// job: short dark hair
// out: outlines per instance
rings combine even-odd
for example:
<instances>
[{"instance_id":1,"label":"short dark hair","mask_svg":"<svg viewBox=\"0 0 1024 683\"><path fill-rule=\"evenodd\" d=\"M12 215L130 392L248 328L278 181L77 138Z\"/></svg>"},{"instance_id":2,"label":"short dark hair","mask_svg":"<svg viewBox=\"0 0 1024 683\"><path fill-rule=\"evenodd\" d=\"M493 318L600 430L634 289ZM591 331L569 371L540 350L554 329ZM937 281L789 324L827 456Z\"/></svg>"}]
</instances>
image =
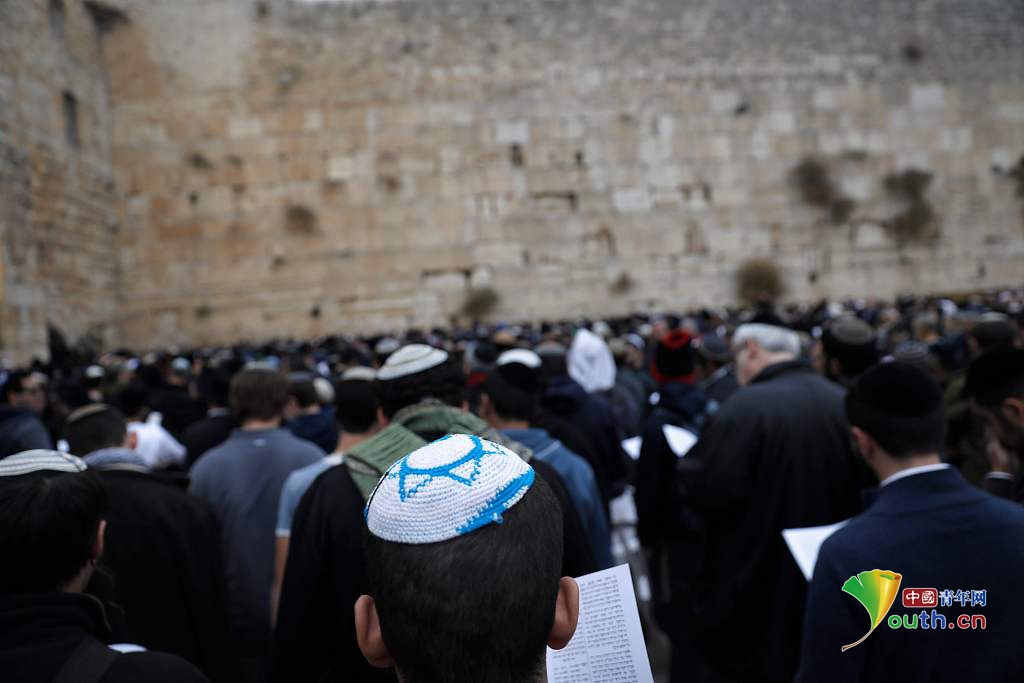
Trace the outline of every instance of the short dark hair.
<instances>
[{"instance_id":1,"label":"short dark hair","mask_svg":"<svg viewBox=\"0 0 1024 683\"><path fill-rule=\"evenodd\" d=\"M269 420L281 416L289 397L289 385L287 379L276 371L260 368L248 368L237 374L232 380L230 387L230 402L232 411L240 423L250 420Z\"/></svg>"},{"instance_id":2,"label":"short dark hair","mask_svg":"<svg viewBox=\"0 0 1024 683\"><path fill-rule=\"evenodd\" d=\"M496 413L504 419L532 421L541 389L540 371L519 363L508 363L497 367L490 372L482 387L482 393L487 395Z\"/></svg>"},{"instance_id":3,"label":"short dark hair","mask_svg":"<svg viewBox=\"0 0 1024 683\"><path fill-rule=\"evenodd\" d=\"M231 378L231 373L226 367L208 367L203 369L198 380L199 391L210 406L227 407L229 403L229 390Z\"/></svg>"},{"instance_id":4,"label":"short dark hair","mask_svg":"<svg viewBox=\"0 0 1024 683\"><path fill-rule=\"evenodd\" d=\"M491 524L445 542L426 544L404 544L385 541L366 532L368 573L385 643L406 682L472 681L483 683L515 683L537 675L544 666L545 645L551 629L558 591L563 549L560 508L556 498L542 478L537 477L527 494L503 515L503 524Z\"/></svg>"},{"instance_id":5,"label":"short dark hair","mask_svg":"<svg viewBox=\"0 0 1024 683\"><path fill-rule=\"evenodd\" d=\"M115 408L102 404L95 404L77 410L68 417L65 423L64 436L71 453L83 457L93 452L104 448L119 447L123 445L127 431L127 421L123 414Z\"/></svg>"},{"instance_id":6,"label":"short dark hair","mask_svg":"<svg viewBox=\"0 0 1024 683\"><path fill-rule=\"evenodd\" d=\"M24 390L23 381L31 375L31 372L27 370L15 370L8 373L7 378L0 389L0 396L2 396L2 402L6 404L10 402L10 394L15 393L19 393Z\"/></svg>"},{"instance_id":7,"label":"short dark hair","mask_svg":"<svg viewBox=\"0 0 1024 683\"><path fill-rule=\"evenodd\" d=\"M144 385L138 382L133 382L126 385L119 390L116 395L116 403L122 414L129 418L137 418L149 406L149 391Z\"/></svg>"},{"instance_id":8,"label":"short dark hair","mask_svg":"<svg viewBox=\"0 0 1024 683\"><path fill-rule=\"evenodd\" d=\"M428 398L436 399L450 406L460 406L465 399L465 378L459 363L449 360L439 365L417 373L389 380L378 381L377 389L383 414L390 419L400 410Z\"/></svg>"},{"instance_id":9,"label":"short dark hair","mask_svg":"<svg viewBox=\"0 0 1024 683\"><path fill-rule=\"evenodd\" d=\"M19 476L0 478L0 544L7 559L0 564L0 593L50 592L58 590L74 578L90 558L98 525L108 507L108 495L103 481L93 471L79 473L38 472Z\"/></svg>"},{"instance_id":10,"label":"short dark hair","mask_svg":"<svg viewBox=\"0 0 1024 683\"><path fill-rule=\"evenodd\" d=\"M335 403L338 419L343 431L350 434L362 434L368 432L376 422L379 403L375 390L373 382L366 380L344 380L336 384Z\"/></svg>"},{"instance_id":11,"label":"short dark hair","mask_svg":"<svg viewBox=\"0 0 1024 683\"><path fill-rule=\"evenodd\" d=\"M987 350L975 359L969 366L964 387L964 394L981 406L992 409L999 406L1008 398L1024 398L1024 350L1008 345L1004 345Z\"/></svg>"},{"instance_id":12,"label":"short dark hair","mask_svg":"<svg viewBox=\"0 0 1024 683\"><path fill-rule=\"evenodd\" d=\"M944 444L945 429L944 398L941 388L932 376L914 365L895 361L878 364L864 373L850 387L845 400L846 413L849 424L862 430L870 436L891 456L902 459L917 455L939 452Z\"/></svg>"},{"instance_id":13,"label":"short dark hair","mask_svg":"<svg viewBox=\"0 0 1024 683\"><path fill-rule=\"evenodd\" d=\"M312 377L305 374L300 377L290 380L289 395L295 399L300 408L308 408L319 404L319 398Z\"/></svg>"}]
</instances>

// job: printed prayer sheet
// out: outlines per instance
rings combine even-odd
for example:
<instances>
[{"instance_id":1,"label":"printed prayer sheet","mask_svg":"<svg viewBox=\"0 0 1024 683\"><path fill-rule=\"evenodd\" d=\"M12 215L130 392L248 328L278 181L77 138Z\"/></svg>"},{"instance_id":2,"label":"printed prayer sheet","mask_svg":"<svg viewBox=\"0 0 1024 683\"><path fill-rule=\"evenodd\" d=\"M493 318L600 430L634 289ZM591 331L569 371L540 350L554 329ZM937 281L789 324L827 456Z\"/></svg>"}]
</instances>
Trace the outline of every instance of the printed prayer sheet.
<instances>
[{"instance_id":1,"label":"printed prayer sheet","mask_svg":"<svg viewBox=\"0 0 1024 683\"><path fill-rule=\"evenodd\" d=\"M580 612L576 633L568 645L561 650L547 649L547 674L549 683L654 683L639 617L628 563L619 566L587 575L576 579L580 589Z\"/></svg>"},{"instance_id":2,"label":"printed prayer sheet","mask_svg":"<svg viewBox=\"0 0 1024 683\"><path fill-rule=\"evenodd\" d=\"M849 519L830 525L782 530L782 535L794 559L805 577L809 582L813 575L813 570L822 544L834 533L847 524Z\"/></svg>"}]
</instances>

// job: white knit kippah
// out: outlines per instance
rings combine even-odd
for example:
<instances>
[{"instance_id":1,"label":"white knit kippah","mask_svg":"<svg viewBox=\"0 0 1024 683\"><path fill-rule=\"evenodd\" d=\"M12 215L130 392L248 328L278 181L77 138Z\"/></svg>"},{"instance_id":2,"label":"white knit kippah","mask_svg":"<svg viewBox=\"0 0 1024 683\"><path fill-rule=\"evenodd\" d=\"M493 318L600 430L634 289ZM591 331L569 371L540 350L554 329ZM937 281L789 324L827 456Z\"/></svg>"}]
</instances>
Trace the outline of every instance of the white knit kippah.
<instances>
[{"instance_id":1,"label":"white knit kippah","mask_svg":"<svg viewBox=\"0 0 1024 683\"><path fill-rule=\"evenodd\" d=\"M512 349L501 354L497 360L497 365L501 366L512 363L519 363L534 369L539 368L542 364L542 360L538 354L531 350L527 349Z\"/></svg>"},{"instance_id":2,"label":"white knit kippah","mask_svg":"<svg viewBox=\"0 0 1024 683\"><path fill-rule=\"evenodd\" d=\"M49 471L69 473L77 473L85 471L88 467L83 460L75 456L51 450L41 449L20 452L0 460L0 477L17 476L43 471Z\"/></svg>"},{"instance_id":3,"label":"white knit kippah","mask_svg":"<svg viewBox=\"0 0 1024 683\"><path fill-rule=\"evenodd\" d=\"M449 435L414 451L392 465L380 480L368 501L364 514L370 533L387 541L410 544L434 543L454 538L491 523L502 523L502 515L523 497L534 481L534 470L516 454L502 446L473 435Z\"/></svg>"},{"instance_id":4,"label":"white knit kippah","mask_svg":"<svg viewBox=\"0 0 1024 683\"><path fill-rule=\"evenodd\" d=\"M425 344L411 344L402 347L389 356L387 360L377 373L377 379L385 381L391 380L421 372L442 364L448 359L448 353Z\"/></svg>"}]
</instances>

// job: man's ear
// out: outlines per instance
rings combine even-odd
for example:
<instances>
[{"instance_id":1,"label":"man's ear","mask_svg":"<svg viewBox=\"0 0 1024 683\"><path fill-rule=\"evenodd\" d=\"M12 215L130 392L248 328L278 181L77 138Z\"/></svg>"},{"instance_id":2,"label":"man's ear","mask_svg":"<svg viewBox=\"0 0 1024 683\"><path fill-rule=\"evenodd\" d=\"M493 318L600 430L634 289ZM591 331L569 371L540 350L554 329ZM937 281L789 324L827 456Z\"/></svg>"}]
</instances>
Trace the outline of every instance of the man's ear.
<instances>
[{"instance_id":1,"label":"man's ear","mask_svg":"<svg viewBox=\"0 0 1024 683\"><path fill-rule=\"evenodd\" d=\"M128 449L133 451L137 449L138 445L138 433L130 431L126 433L125 442L125 447Z\"/></svg>"},{"instance_id":2,"label":"man's ear","mask_svg":"<svg viewBox=\"0 0 1024 683\"><path fill-rule=\"evenodd\" d=\"M354 613L356 633L358 647L369 664L377 668L389 668L395 664L389 653L381 632L379 619L374 600L371 596L363 594L359 597L354 606Z\"/></svg>"},{"instance_id":3,"label":"man's ear","mask_svg":"<svg viewBox=\"0 0 1024 683\"><path fill-rule=\"evenodd\" d=\"M478 411L478 415L486 421L488 421L492 405L489 395L483 392L480 396Z\"/></svg>"},{"instance_id":4,"label":"man's ear","mask_svg":"<svg viewBox=\"0 0 1024 683\"><path fill-rule=\"evenodd\" d=\"M386 417L381 407L378 407L377 412L377 418L379 423L381 427L385 427L390 424L390 419Z\"/></svg>"},{"instance_id":5,"label":"man's ear","mask_svg":"<svg viewBox=\"0 0 1024 683\"><path fill-rule=\"evenodd\" d=\"M105 543L105 534L107 526L107 521L101 519L97 527L96 536L94 540L90 559L94 560L99 560L103 554Z\"/></svg>"},{"instance_id":6,"label":"man's ear","mask_svg":"<svg viewBox=\"0 0 1024 683\"><path fill-rule=\"evenodd\" d=\"M858 450L862 457L870 464L874 461L877 450L877 445L873 438L858 427L851 427L851 434L856 444Z\"/></svg>"},{"instance_id":7,"label":"man's ear","mask_svg":"<svg viewBox=\"0 0 1024 683\"><path fill-rule=\"evenodd\" d=\"M564 648L571 640L576 630L579 612L579 589L574 579L567 577L561 577L555 608L554 619L547 643L549 647L556 650Z\"/></svg>"},{"instance_id":8,"label":"man's ear","mask_svg":"<svg viewBox=\"0 0 1024 683\"><path fill-rule=\"evenodd\" d=\"M1015 397L1011 397L1004 400L1001 407L1004 415L1020 427L1024 427L1024 400Z\"/></svg>"}]
</instances>

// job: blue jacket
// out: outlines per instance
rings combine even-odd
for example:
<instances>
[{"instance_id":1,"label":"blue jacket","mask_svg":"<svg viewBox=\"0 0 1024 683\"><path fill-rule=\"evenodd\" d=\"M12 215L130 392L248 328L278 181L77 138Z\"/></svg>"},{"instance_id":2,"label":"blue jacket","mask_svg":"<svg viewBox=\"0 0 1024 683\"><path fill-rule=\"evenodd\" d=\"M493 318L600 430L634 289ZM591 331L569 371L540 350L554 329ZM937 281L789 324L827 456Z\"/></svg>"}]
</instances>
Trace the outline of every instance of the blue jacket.
<instances>
[{"instance_id":1,"label":"blue jacket","mask_svg":"<svg viewBox=\"0 0 1024 683\"><path fill-rule=\"evenodd\" d=\"M26 451L36 449L53 449L53 444L49 434L41 421L32 411L6 405L0 407L0 458Z\"/></svg>"},{"instance_id":2,"label":"blue jacket","mask_svg":"<svg viewBox=\"0 0 1024 683\"><path fill-rule=\"evenodd\" d=\"M1024 591L1020 590L1024 569L1024 509L973 488L953 469L914 474L881 487L872 505L823 544L810 586L798 678L801 683L871 681L982 681L992 683L1024 681ZM859 601L841 589L851 576L876 569L902 574L900 589L886 617L864 642L842 653L842 646L856 642L869 631L870 619ZM904 588L987 592L985 605L955 602L951 606L903 607L902 592ZM984 615L987 628L966 629L951 627L960 615ZM895 617L914 628L892 628L888 622ZM932 612L943 615L946 625L935 628ZM928 615L929 628L924 628L923 611Z\"/></svg>"},{"instance_id":3,"label":"blue jacket","mask_svg":"<svg viewBox=\"0 0 1024 683\"><path fill-rule=\"evenodd\" d=\"M611 567L613 563L610 544L610 534L607 520L593 470L583 458L569 450L560 441L553 439L544 429L508 429L502 431L507 437L532 449L535 458L550 465L560 476L578 512L594 559L599 569Z\"/></svg>"}]
</instances>

